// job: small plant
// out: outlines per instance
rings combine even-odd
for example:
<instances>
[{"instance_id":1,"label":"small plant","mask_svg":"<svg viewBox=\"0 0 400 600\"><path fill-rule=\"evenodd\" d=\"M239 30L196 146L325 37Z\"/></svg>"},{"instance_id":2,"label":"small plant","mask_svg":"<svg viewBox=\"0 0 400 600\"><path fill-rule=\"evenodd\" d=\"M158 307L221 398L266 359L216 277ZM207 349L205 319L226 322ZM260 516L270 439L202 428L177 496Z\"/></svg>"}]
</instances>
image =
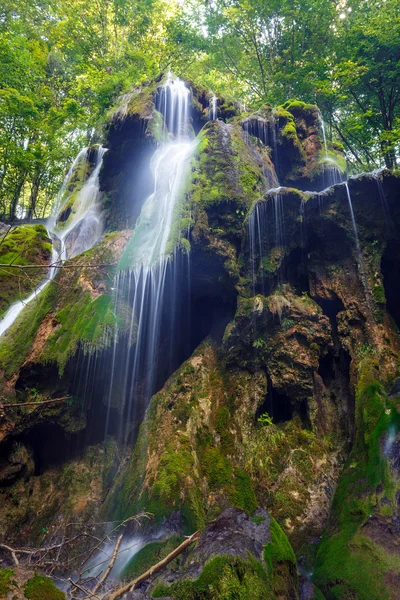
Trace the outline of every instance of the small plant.
<instances>
[{"instance_id":1,"label":"small plant","mask_svg":"<svg viewBox=\"0 0 400 600\"><path fill-rule=\"evenodd\" d=\"M285 331L286 331L295 325L295 321L289 318L284 318L281 323L282 330Z\"/></svg>"},{"instance_id":2,"label":"small plant","mask_svg":"<svg viewBox=\"0 0 400 600\"><path fill-rule=\"evenodd\" d=\"M273 425L273 423L272 419L269 415L268 413L264 413L258 418L258 422L263 426L269 426Z\"/></svg>"},{"instance_id":3,"label":"small plant","mask_svg":"<svg viewBox=\"0 0 400 600\"><path fill-rule=\"evenodd\" d=\"M264 339L262 338L257 338L257 339L253 341L253 348L259 349L263 349L266 347L266 343Z\"/></svg>"}]
</instances>

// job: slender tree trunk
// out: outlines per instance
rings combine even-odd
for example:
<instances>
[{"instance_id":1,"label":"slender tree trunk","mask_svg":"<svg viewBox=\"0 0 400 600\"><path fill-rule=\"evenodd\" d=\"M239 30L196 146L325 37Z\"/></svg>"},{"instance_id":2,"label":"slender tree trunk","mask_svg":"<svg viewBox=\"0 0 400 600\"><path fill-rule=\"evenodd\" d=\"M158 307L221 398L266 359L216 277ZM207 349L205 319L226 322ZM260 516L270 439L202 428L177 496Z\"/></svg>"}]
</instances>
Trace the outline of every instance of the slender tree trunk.
<instances>
[{"instance_id":1,"label":"slender tree trunk","mask_svg":"<svg viewBox=\"0 0 400 600\"><path fill-rule=\"evenodd\" d=\"M34 218L36 209L36 204L41 181L41 175L40 171L35 177L33 181L31 192L29 200L29 206L27 216L28 220Z\"/></svg>"},{"instance_id":2,"label":"slender tree trunk","mask_svg":"<svg viewBox=\"0 0 400 600\"><path fill-rule=\"evenodd\" d=\"M17 183L12 200L10 205L10 209L9 216L11 221L14 221L16 216L16 212L21 192L23 188L25 181L25 173L22 173Z\"/></svg>"}]
</instances>

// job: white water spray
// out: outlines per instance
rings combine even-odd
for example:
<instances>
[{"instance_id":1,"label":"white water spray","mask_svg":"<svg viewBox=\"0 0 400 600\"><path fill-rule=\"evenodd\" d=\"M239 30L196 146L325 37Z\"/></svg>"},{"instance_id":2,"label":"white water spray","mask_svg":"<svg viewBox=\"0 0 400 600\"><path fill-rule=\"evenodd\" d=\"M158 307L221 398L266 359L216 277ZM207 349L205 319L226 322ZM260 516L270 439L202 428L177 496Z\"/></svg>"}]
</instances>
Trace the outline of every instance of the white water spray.
<instances>
[{"instance_id":1,"label":"white water spray","mask_svg":"<svg viewBox=\"0 0 400 600\"><path fill-rule=\"evenodd\" d=\"M45 288L55 277L58 264L92 247L102 235L103 227L99 202L99 174L102 164L102 160L106 149L99 147L96 151L96 158L93 171L76 197L73 210L67 226L64 231L57 223L57 217L70 198L67 197L60 209L60 202L65 193L72 176L80 161L86 160L87 148L83 149L75 159L64 180L59 193L54 214L49 218L47 226L48 235L53 240L51 261L47 276L40 284L28 297L13 304L4 315L0 322L0 337L4 334L12 325L25 307L33 302ZM56 249L58 239L60 248Z\"/></svg>"}]
</instances>

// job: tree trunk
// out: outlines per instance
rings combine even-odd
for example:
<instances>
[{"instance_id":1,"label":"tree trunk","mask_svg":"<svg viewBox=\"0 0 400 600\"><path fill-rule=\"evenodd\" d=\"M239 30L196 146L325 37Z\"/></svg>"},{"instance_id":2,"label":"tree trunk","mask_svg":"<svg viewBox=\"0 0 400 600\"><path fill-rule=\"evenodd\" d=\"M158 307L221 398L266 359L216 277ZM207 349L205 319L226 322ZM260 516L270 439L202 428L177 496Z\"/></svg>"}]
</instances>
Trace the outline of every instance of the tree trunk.
<instances>
[{"instance_id":1,"label":"tree trunk","mask_svg":"<svg viewBox=\"0 0 400 600\"><path fill-rule=\"evenodd\" d=\"M35 177L32 185L31 192L29 200L29 206L27 216L28 220L34 218L36 209L36 205L38 194L40 188L41 176L40 171Z\"/></svg>"},{"instance_id":2,"label":"tree trunk","mask_svg":"<svg viewBox=\"0 0 400 600\"><path fill-rule=\"evenodd\" d=\"M19 180L18 180L14 194L10 205L10 209L9 216L11 221L14 221L16 217L16 212L21 192L25 182L25 173L22 173Z\"/></svg>"}]
</instances>

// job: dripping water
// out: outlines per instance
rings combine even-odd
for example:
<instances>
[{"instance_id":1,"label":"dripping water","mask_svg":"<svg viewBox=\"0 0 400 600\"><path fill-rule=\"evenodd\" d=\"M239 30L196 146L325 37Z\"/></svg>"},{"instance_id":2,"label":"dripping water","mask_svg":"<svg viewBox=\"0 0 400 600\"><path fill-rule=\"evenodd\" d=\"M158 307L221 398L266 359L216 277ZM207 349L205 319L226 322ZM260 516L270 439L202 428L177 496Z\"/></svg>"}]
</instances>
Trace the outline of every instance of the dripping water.
<instances>
[{"instance_id":1,"label":"dripping water","mask_svg":"<svg viewBox=\"0 0 400 600\"><path fill-rule=\"evenodd\" d=\"M323 168L323 189L326 189L332 186L343 182L344 177L337 165L334 159L329 155L327 141L325 123L323 118L321 112L318 112L318 119L322 133L324 149L324 155L325 153Z\"/></svg>"},{"instance_id":2,"label":"dripping water","mask_svg":"<svg viewBox=\"0 0 400 600\"><path fill-rule=\"evenodd\" d=\"M209 105L208 112L209 120L214 121L218 118L218 103L216 95L213 92L209 100Z\"/></svg>"},{"instance_id":3,"label":"dripping water","mask_svg":"<svg viewBox=\"0 0 400 600\"><path fill-rule=\"evenodd\" d=\"M368 283L365 265L360 243L359 238L358 231L353 208L349 187L347 181L344 184L346 191L349 208L352 224L353 229L356 248L357 262L359 270L362 283L364 288L366 300L370 311L372 311L372 308Z\"/></svg>"}]
</instances>

